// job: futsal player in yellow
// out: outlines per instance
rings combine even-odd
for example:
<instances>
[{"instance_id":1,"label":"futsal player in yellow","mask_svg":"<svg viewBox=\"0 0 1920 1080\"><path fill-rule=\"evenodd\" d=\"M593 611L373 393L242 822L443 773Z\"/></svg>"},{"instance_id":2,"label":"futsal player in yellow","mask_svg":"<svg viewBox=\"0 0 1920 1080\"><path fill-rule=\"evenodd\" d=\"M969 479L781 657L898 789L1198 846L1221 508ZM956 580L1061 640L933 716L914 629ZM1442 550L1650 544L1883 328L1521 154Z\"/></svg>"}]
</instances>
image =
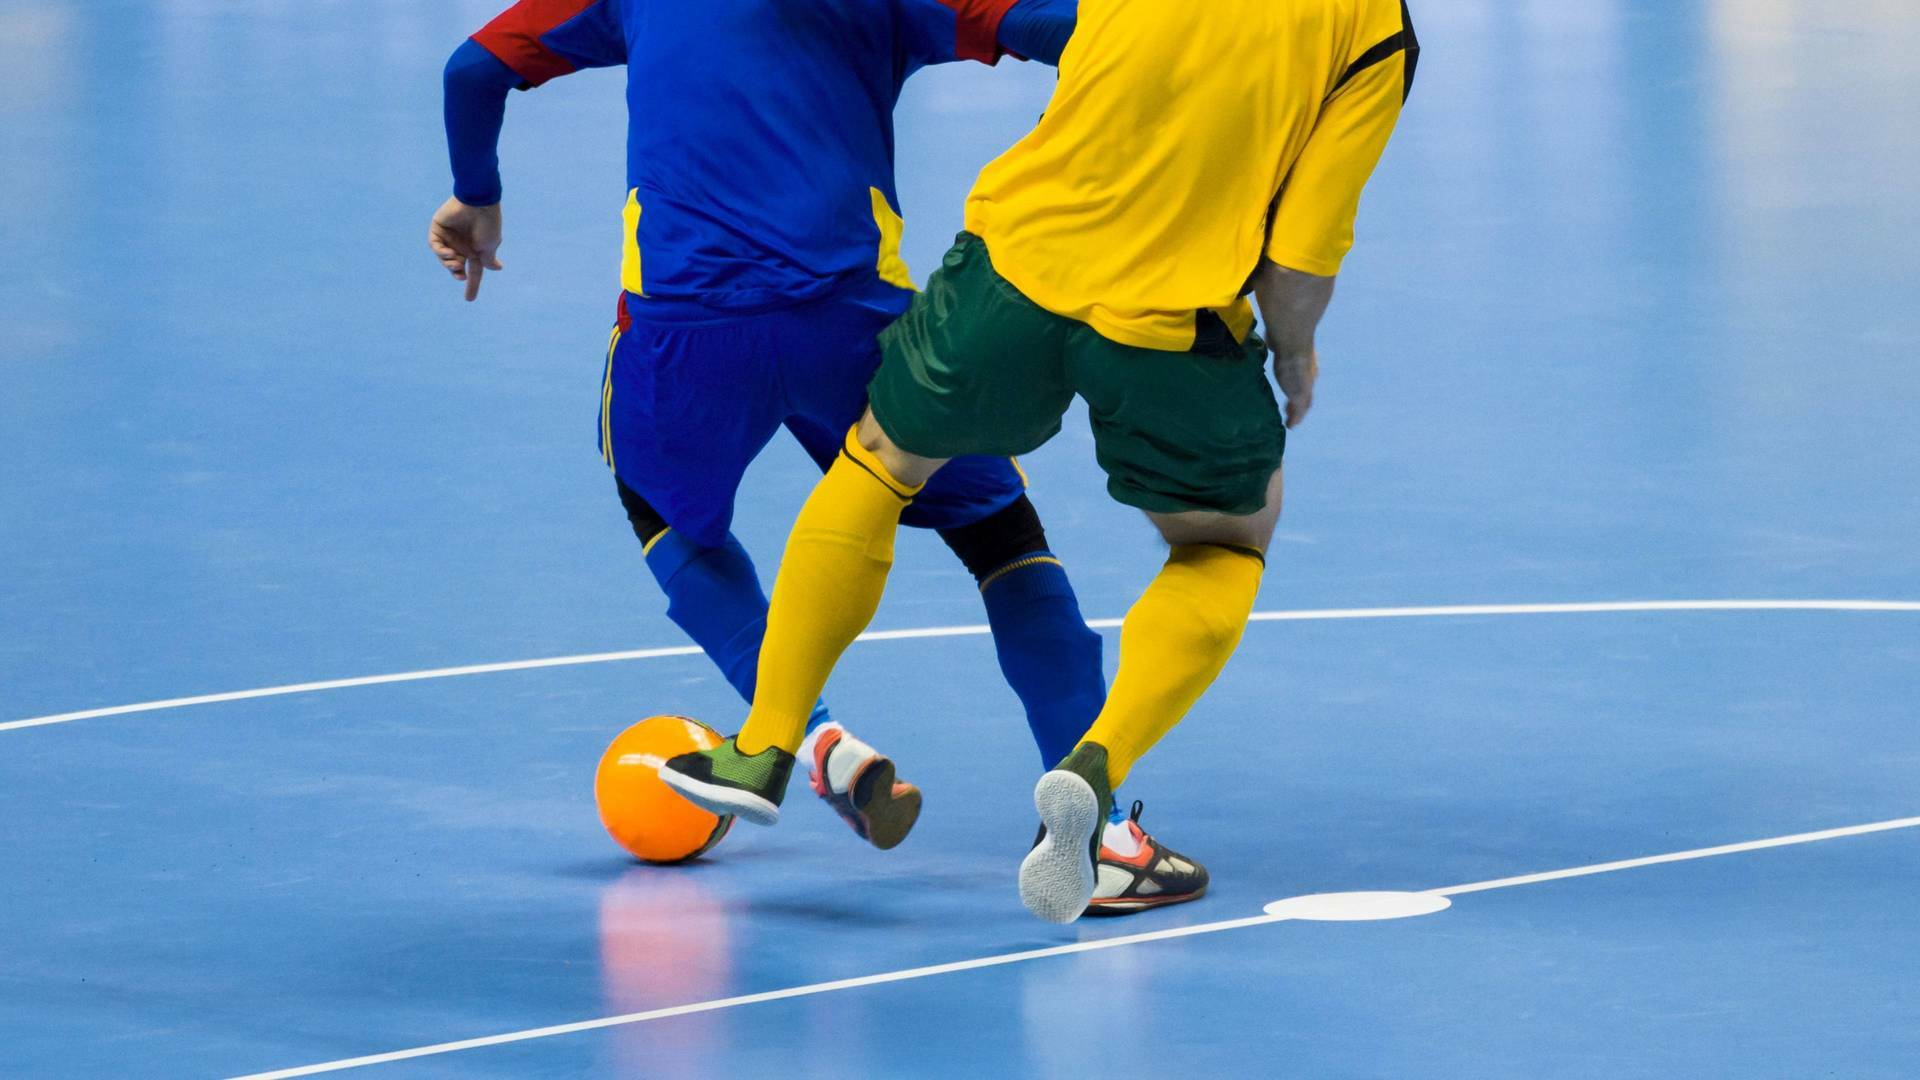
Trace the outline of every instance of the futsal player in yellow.
<instances>
[{"instance_id":1,"label":"futsal player in yellow","mask_svg":"<svg viewBox=\"0 0 1920 1080\"><path fill-rule=\"evenodd\" d=\"M776 581L752 708L742 732L713 750L671 759L661 778L706 808L772 824L809 714L839 656L871 619L886 583L900 512L946 460L960 455L1029 453L1054 435L1074 394L1085 398L1110 495L1147 513L1171 547L1163 569L1124 619L1119 668L1105 707L1078 747L1034 791L1045 834L1020 867L1021 899L1038 917L1062 923L1080 916L1094 890L1097 847L1112 795L1139 757L1176 724L1224 668L1250 615L1281 506L1285 432L1308 414L1318 369L1314 337L1351 238L1361 192L1386 146L1412 81L1419 47L1403 0L1082 0L1051 103L1034 131L983 170L966 204L966 229L907 313L881 335L884 360L869 388L871 406L798 516ZM1285 402L1284 417L1263 370L1269 347ZM1251 293L1265 318L1266 340L1255 332Z\"/></svg>"}]
</instances>

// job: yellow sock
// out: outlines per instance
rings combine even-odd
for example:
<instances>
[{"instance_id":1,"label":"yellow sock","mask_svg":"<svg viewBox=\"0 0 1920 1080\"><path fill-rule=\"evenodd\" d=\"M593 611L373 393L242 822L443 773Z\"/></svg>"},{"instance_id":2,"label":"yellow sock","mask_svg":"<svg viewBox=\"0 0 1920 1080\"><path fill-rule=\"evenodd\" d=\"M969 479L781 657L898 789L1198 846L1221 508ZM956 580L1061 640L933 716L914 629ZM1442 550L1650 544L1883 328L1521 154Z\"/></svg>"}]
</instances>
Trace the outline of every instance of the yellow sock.
<instances>
[{"instance_id":1,"label":"yellow sock","mask_svg":"<svg viewBox=\"0 0 1920 1080\"><path fill-rule=\"evenodd\" d=\"M1119 668L1103 710L1082 741L1097 743L1106 748L1110 785L1118 789L1137 760L1178 723L1219 674L1241 638L1262 577L1265 561L1251 549L1196 544L1174 545L1161 572L1127 614L1122 627Z\"/></svg>"},{"instance_id":2,"label":"yellow sock","mask_svg":"<svg viewBox=\"0 0 1920 1080\"><path fill-rule=\"evenodd\" d=\"M812 493L795 522L776 579L759 662L754 702L735 744L742 753L753 754L772 744L794 753L803 740L807 721L838 658L873 619L892 563L900 514L920 488L900 483L850 432L839 456Z\"/></svg>"}]
</instances>

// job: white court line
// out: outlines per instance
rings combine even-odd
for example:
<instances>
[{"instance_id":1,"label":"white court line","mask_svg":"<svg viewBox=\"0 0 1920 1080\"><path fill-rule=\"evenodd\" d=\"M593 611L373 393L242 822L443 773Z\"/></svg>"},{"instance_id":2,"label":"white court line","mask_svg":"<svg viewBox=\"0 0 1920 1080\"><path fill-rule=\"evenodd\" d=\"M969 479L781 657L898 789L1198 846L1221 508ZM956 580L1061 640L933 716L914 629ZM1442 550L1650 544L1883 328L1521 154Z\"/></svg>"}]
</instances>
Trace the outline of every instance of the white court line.
<instances>
[{"instance_id":1,"label":"white court line","mask_svg":"<svg viewBox=\"0 0 1920 1080\"><path fill-rule=\"evenodd\" d=\"M1256 612L1249 617L1252 622L1305 621L1402 618L1656 612L1803 611L1864 612L1920 612L1920 602L1860 600L1675 600L1574 603L1511 604L1292 610ZM701 650L694 646L677 646L460 666L372 676L355 677L194 696L76 711L0 723L0 732L68 723L82 720L276 696L473 675L644 659L697 655ZM868 632L857 639L865 642L984 635L991 631L985 624ZM1110 630L1122 624L1118 618L1088 620L1089 627Z\"/></svg>"},{"instance_id":2,"label":"white court line","mask_svg":"<svg viewBox=\"0 0 1920 1080\"><path fill-rule=\"evenodd\" d=\"M1920 826L1920 816L1879 822L1638 858L1428 890L1433 895L1452 896L1697 859L1766 849Z\"/></svg>"},{"instance_id":3,"label":"white court line","mask_svg":"<svg viewBox=\"0 0 1920 1080\"><path fill-rule=\"evenodd\" d=\"M1151 942L1220 932L1286 921L1288 916L1262 915L1003 954L812 984L758 993L388 1052L251 1075L235 1080L280 1080L406 1060L777 1001ZM1920 826L1920 816L1871 823L1427 890L1433 895L1452 896L1676 862Z\"/></svg>"}]
</instances>

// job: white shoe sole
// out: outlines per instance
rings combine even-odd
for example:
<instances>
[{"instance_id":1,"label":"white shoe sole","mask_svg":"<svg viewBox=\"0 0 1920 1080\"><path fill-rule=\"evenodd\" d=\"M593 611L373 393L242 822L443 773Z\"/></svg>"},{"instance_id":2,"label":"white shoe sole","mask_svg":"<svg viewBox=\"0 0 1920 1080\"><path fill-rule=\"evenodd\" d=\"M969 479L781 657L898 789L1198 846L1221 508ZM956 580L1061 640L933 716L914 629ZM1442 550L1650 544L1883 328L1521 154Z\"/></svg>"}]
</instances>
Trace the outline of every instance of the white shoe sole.
<instances>
[{"instance_id":1,"label":"white shoe sole","mask_svg":"<svg viewBox=\"0 0 1920 1080\"><path fill-rule=\"evenodd\" d=\"M712 813L723 815L731 815L756 825L770 826L779 822L780 808L768 800L736 788L708 783L663 767L658 770L658 777L668 786L694 804Z\"/></svg>"},{"instance_id":2,"label":"white shoe sole","mask_svg":"<svg viewBox=\"0 0 1920 1080\"><path fill-rule=\"evenodd\" d=\"M1056 770L1046 773L1036 785L1033 801L1047 830L1039 843L1023 860L1018 878L1022 902L1033 915L1050 922L1064 924L1078 920L1094 894L1097 879L1089 850L1094 831L1100 827L1098 799L1090 784L1070 771Z\"/></svg>"}]
</instances>

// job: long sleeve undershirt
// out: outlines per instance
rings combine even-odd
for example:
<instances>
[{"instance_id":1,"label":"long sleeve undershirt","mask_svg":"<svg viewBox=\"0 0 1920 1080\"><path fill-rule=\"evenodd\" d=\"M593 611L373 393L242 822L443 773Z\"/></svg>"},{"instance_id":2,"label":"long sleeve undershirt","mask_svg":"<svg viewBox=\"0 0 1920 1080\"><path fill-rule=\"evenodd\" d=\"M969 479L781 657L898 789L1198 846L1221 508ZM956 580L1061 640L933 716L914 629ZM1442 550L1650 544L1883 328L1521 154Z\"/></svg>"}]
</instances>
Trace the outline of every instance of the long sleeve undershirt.
<instances>
[{"instance_id":1,"label":"long sleeve undershirt","mask_svg":"<svg viewBox=\"0 0 1920 1080\"><path fill-rule=\"evenodd\" d=\"M492 205L501 201L502 188L497 151L508 93L522 82L521 77L471 38L456 48L444 71L444 117L456 199L474 207Z\"/></svg>"}]
</instances>

